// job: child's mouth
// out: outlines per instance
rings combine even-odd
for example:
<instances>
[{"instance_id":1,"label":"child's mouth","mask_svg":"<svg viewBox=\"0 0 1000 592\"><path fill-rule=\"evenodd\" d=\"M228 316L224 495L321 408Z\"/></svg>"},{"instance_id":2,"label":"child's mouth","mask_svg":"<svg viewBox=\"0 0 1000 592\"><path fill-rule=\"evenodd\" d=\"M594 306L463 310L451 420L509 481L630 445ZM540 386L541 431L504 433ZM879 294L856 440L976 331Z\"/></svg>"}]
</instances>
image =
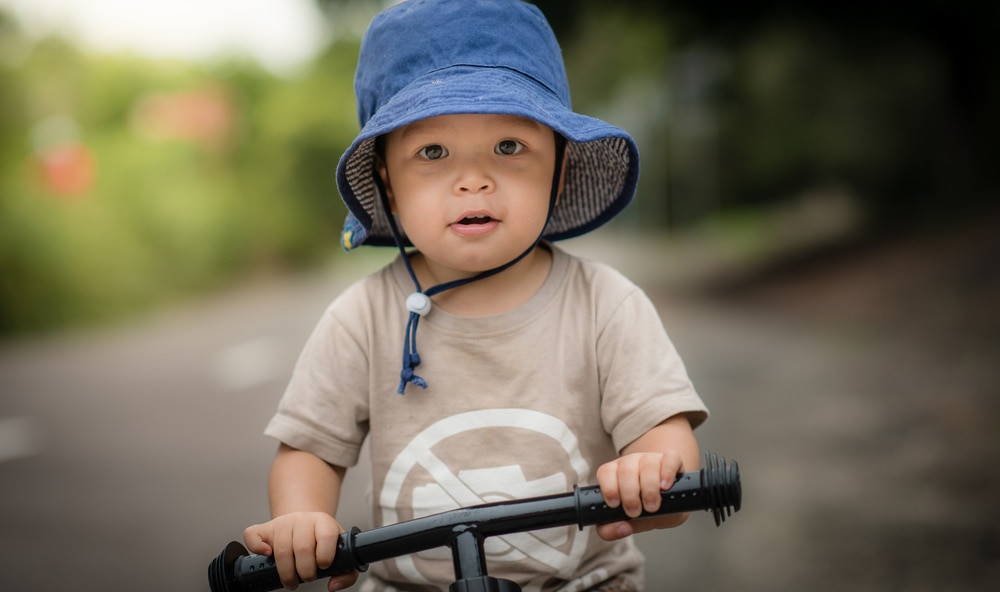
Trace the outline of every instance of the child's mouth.
<instances>
[{"instance_id":1,"label":"child's mouth","mask_svg":"<svg viewBox=\"0 0 1000 592\"><path fill-rule=\"evenodd\" d=\"M488 235L494 231L499 225L500 221L489 214L485 212L470 212L455 221L451 226L454 232L461 236L472 237Z\"/></svg>"},{"instance_id":2,"label":"child's mouth","mask_svg":"<svg viewBox=\"0 0 1000 592\"><path fill-rule=\"evenodd\" d=\"M493 221L493 218L487 215L478 215L474 216L470 216L460 219L457 224L464 225L469 225L486 224Z\"/></svg>"}]
</instances>

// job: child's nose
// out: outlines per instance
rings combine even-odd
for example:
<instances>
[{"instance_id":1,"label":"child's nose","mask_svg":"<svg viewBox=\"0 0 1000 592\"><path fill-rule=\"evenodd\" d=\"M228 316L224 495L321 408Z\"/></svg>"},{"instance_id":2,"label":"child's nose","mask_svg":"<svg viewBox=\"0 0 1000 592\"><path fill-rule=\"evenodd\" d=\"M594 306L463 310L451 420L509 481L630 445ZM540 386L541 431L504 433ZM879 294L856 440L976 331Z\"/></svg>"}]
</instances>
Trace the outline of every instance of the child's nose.
<instances>
[{"instance_id":1,"label":"child's nose","mask_svg":"<svg viewBox=\"0 0 1000 592\"><path fill-rule=\"evenodd\" d=\"M460 188L461 193L474 193L487 192L492 188L492 184L488 182L484 182L482 183L473 183L463 184Z\"/></svg>"},{"instance_id":2,"label":"child's nose","mask_svg":"<svg viewBox=\"0 0 1000 592\"><path fill-rule=\"evenodd\" d=\"M487 168L483 163L476 161L471 161L464 164L456 181L456 189L458 193L463 194L486 192L494 190L494 181Z\"/></svg>"}]
</instances>

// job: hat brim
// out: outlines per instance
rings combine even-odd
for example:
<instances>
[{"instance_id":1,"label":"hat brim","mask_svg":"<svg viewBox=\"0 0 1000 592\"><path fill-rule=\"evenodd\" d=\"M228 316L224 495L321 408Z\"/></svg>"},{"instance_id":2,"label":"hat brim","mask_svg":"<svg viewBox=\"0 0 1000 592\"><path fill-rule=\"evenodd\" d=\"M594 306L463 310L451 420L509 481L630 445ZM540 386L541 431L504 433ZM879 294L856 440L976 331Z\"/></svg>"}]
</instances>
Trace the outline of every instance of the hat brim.
<instances>
[{"instance_id":1,"label":"hat brim","mask_svg":"<svg viewBox=\"0 0 1000 592\"><path fill-rule=\"evenodd\" d=\"M345 249L363 245L395 245L375 184L375 139L396 129L430 117L457 114L500 114L526 117L548 126L566 139L564 188L542 236L549 240L567 239L591 231L611 219L631 202L638 181L639 157L635 142L625 130L598 119L575 113L549 89L521 73L502 67L455 66L418 78L402 89L374 113L338 163L337 185L350 213L363 228L361 233L354 223L354 239L345 239Z\"/></svg>"}]
</instances>

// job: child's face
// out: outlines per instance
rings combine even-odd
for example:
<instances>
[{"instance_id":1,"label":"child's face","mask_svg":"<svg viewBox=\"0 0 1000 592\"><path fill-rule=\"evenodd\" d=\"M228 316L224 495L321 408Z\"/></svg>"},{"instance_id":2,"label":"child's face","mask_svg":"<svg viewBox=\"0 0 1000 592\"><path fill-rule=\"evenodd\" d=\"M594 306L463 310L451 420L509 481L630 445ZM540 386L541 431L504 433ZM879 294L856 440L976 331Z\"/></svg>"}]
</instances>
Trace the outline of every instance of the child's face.
<instances>
[{"instance_id":1,"label":"child's face","mask_svg":"<svg viewBox=\"0 0 1000 592\"><path fill-rule=\"evenodd\" d=\"M461 275L476 273L503 265L524 252L540 235L546 222L553 179L556 153L555 135L551 129L528 119L506 115L461 114L428 118L389 133L385 139L384 163L379 167L392 208L410 241L429 261Z\"/></svg>"}]
</instances>

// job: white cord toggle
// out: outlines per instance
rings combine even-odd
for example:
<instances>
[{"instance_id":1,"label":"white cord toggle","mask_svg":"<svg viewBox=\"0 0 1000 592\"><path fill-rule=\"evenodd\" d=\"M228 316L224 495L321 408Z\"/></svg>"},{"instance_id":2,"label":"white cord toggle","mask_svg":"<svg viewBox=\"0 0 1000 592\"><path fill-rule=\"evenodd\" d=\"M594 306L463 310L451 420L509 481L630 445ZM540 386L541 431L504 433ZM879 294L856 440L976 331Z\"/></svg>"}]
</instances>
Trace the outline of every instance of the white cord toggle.
<instances>
[{"instance_id":1,"label":"white cord toggle","mask_svg":"<svg viewBox=\"0 0 1000 592\"><path fill-rule=\"evenodd\" d=\"M432 308L432 304L430 299L426 294L419 292L414 292L409 295L406 300L406 307L408 311L415 313L421 316L425 316Z\"/></svg>"}]
</instances>

